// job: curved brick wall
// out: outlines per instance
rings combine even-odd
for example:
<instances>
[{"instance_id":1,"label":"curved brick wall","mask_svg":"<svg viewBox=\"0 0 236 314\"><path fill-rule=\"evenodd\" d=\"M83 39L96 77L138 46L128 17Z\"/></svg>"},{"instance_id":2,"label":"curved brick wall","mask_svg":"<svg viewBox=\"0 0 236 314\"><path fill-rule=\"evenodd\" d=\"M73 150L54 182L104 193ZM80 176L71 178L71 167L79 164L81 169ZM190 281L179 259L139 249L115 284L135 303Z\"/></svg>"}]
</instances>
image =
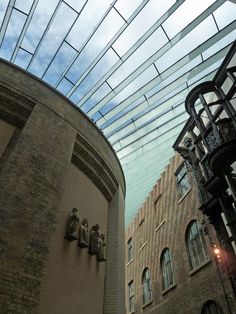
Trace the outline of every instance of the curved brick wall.
<instances>
[{"instance_id":1,"label":"curved brick wall","mask_svg":"<svg viewBox=\"0 0 236 314\"><path fill-rule=\"evenodd\" d=\"M124 313L123 280L123 256L124 206L125 184L122 170L114 151L98 129L81 111L76 108L63 96L39 80L16 67L0 60L0 261L0 303L1 313L48 313L65 313L69 314L78 313L88 314L93 313ZM81 222L84 217L88 218L89 227L99 223L101 232L106 234L106 252L107 260L104 264L97 262L95 256L88 255L88 250L79 248L76 241L71 242L64 239L68 215L73 207L78 208L78 215ZM112 260L115 254L116 260Z\"/></svg>"}]
</instances>

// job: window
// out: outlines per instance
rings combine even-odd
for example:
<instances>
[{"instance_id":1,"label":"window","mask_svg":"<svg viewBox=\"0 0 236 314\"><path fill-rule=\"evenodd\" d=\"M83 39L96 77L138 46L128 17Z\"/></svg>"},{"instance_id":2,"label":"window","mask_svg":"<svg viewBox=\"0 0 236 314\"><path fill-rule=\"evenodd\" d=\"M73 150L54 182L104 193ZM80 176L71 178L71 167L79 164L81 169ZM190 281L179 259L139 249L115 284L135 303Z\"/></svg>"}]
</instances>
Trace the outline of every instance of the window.
<instances>
[{"instance_id":1,"label":"window","mask_svg":"<svg viewBox=\"0 0 236 314\"><path fill-rule=\"evenodd\" d=\"M210 300L206 302L203 306L203 308L201 314L221 314L222 312L215 301Z\"/></svg>"},{"instance_id":2,"label":"window","mask_svg":"<svg viewBox=\"0 0 236 314\"><path fill-rule=\"evenodd\" d=\"M142 275L142 286L143 296L142 294L143 305L147 304L148 303L152 300L151 281L150 272L148 268L145 268Z\"/></svg>"},{"instance_id":3,"label":"window","mask_svg":"<svg viewBox=\"0 0 236 314\"><path fill-rule=\"evenodd\" d=\"M164 290L171 286L174 282L173 277L173 272L172 267L171 256L170 252L168 248L167 248L162 252L161 261L162 280L162 286Z\"/></svg>"},{"instance_id":4,"label":"window","mask_svg":"<svg viewBox=\"0 0 236 314\"><path fill-rule=\"evenodd\" d=\"M195 221L193 221L189 226L187 231L187 235L186 240L187 238L187 244L188 248L190 265L192 269L197 267L208 259L207 249L202 226L199 222Z\"/></svg>"},{"instance_id":5,"label":"window","mask_svg":"<svg viewBox=\"0 0 236 314\"><path fill-rule=\"evenodd\" d=\"M133 256L133 251L132 242L132 238L131 236L127 243L128 250L127 251L128 258L128 262L132 260Z\"/></svg>"},{"instance_id":6,"label":"window","mask_svg":"<svg viewBox=\"0 0 236 314\"><path fill-rule=\"evenodd\" d=\"M134 312L134 284L133 279L128 285L128 295L129 307L129 311L130 313Z\"/></svg>"},{"instance_id":7,"label":"window","mask_svg":"<svg viewBox=\"0 0 236 314\"><path fill-rule=\"evenodd\" d=\"M187 171L185 166L183 164L176 173L177 183L178 189L180 196L181 197L185 195L189 190L190 189L190 185L188 181Z\"/></svg>"}]
</instances>

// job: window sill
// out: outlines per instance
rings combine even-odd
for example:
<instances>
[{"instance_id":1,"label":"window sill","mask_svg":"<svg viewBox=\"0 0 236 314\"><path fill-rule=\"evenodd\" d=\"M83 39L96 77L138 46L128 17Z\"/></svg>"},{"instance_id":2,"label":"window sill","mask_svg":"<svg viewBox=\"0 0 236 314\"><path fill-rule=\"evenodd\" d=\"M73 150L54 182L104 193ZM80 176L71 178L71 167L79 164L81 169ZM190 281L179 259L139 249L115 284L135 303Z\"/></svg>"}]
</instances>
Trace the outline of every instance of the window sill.
<instances>
[{"instance_id":1,"label":"window sill","mask_svg":"<svg viewBox=\"0 0 236 314\"><path fill-rule=\"evenodd\" d=\"M156 232L163 226L166 221L167 220L163 220L156 228L155 230Z\"/></svg>"},{"instance_id":2,"label":"window sill","mask_svg":"<svg viewBox=\"0 0 236 314\"><path fill-rule=\"evenodd\" d=\"M151 300L146 303L142 305L142 307L143 309L150 305L153 301L154 300Z\"/></svg>"},{"instance_id":3,"label":"window sill","mask_svg":"<svg viewBox=\"0 0 236 314\"><path fill-rule=\"evenodd\" d=\"M189 193L191 190L191 188L189 188L189 190L178 200L178 204L180 204Z\"/></svg>"},{"instance_id":4,"label":"window sill","mask_svg":"<svg viewBox=\"0 0 236 314\"><path fill-rule=\"evenodd\" d=\"M168 292L173 289L177 286L176 283L174 283L169 286L169 287L162 291L162 295L164 295Z\"/></svg>"},{"instance_id":5,"label":"window sill","mask_svg":"<svg viewBox=\"0 0 236 314\"><path fill-rule=\"evenodd\" d=\"M211 263L211 260L209 259L207 260L201 264L197 267L193 269L189 272L190 276L192 276L200 270L210 263Z\"/></svg>"},{"instance_id":6,"label":"window sill","mask_svg":"<svg viewBox=\"0 0 236 314\"><path fill-rule=\"evenodd\" d=\"M126 266L130 265L133 261L133 257L127 264ZM131 313L132 313L132 312L131 311Z\"/></svg>"},{"instance_id":7,"label":"window sill","mask_svg":"<svg viewBox=\"0 0 236 314\"><path fill-rule=\"evenodd\" d=\"M139 252L141 252L143 248L147 245L147 242L146 242L139 248Z\"/></svg>"}]
</instances>

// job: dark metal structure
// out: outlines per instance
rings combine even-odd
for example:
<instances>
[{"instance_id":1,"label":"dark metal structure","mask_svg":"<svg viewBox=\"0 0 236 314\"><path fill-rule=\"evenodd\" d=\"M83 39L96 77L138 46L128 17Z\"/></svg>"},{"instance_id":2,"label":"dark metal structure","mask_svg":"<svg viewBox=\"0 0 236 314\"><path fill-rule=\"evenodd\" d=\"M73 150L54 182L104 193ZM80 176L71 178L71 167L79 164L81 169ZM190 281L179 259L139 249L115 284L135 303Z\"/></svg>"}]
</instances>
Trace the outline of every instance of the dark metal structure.
<instances>
[{"instance_id":1,"label":"dark metal structure","mask_svg":"<svg viewBox=\"0 0 236 314\"><path fill-rule=\"evenodd\" d=\"M236 65L236 43L234 43L212 81L208 81L195 86L188 95L185 102L185 107L190 117L175 143L173 147L184 159L191 173L196 184L200 203L200 210L207 216L210 223L213 224L220 242L224 249L227 265L230 270L233 284L235 285L236 271L235 267L236 219Z\"/></svg>"}]
</instances>

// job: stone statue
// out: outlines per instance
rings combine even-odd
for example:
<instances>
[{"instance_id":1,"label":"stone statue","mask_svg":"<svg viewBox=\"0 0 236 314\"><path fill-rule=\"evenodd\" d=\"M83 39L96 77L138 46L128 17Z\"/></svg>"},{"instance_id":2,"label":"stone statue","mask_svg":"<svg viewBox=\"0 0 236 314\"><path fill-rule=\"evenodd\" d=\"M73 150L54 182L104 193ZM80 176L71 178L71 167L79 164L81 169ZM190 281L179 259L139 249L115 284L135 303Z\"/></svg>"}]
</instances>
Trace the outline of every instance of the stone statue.
<instances>
[{"instance_id":1,"label":"stone statue","mask_svg":"<svg viewBox=\"0 0 236 314\"><path fill-rule=\"evenodd\" d=\"M98 247L97 260L100 262L106 261L105 256L105 245L106 247L105 238L105 234L103 234L101 233L100 237L98 239Z\"/></svg>"},{"instance_id":2,"label":"stone statue","mask_svg":"<svg viewBox=\"0 0 236 314\"><path fill-rule=\"evenodd\" d=\"M67 240L72 241L77 239L77 235L79 223L79 217L77 216L77 212L78 212L77 208L73 208L71 214L69 215L67 225L67 229L65 237Z\"/></svg>"},{"instance_id":3,"label":"stone statue","mask_svg":"<svg viewBox=\"0 0 236 314\"><path fill-rule=\"evenodd\" d=\"M79 228L78 247L79 245L82 248L87 248L89 246L89 242L88 225L88 220L87 218L83 218L82 223Z\"/></svg>"},{"instance_id":4,"label":"stone statue","mask_svg":"<svg viewBox=\"0 0 236 314\"><path fill-rule=\"evenodd\" d=\"M92 227L90 231L89 247L89 251L88 252L92 255L97 255L98 253L98 242L99 234L98 229L99 231L99 225L97 224L93 226Z\"/></svg>"}]
</instances>

